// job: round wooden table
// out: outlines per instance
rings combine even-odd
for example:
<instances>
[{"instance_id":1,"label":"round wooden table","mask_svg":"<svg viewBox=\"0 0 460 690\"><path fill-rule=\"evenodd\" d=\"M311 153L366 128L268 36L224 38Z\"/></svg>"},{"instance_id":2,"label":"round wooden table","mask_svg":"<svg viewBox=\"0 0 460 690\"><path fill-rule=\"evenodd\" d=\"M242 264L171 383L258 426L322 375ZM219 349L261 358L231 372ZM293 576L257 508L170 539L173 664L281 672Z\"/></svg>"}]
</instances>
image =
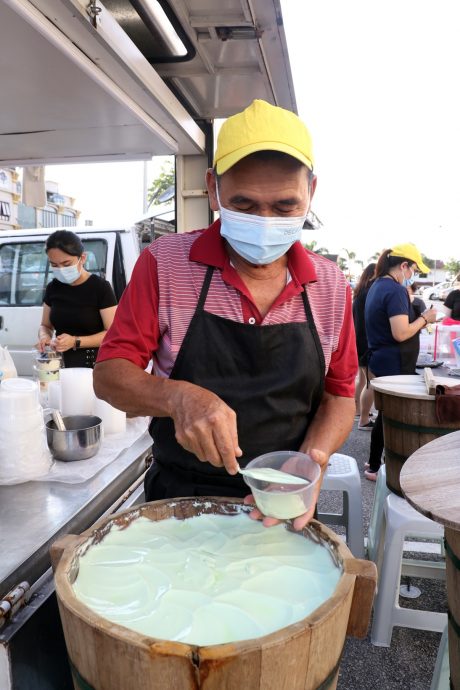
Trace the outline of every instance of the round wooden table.
<instances>
[{"instance_id":1,"label":"round wooden table","mask_svg":"<svg viewBox=\"0 0 460 690\"><path fill-rule=\"evenodd\" d=\"M436 414L435 396L427 394L424 377L419 375L399 375L380 377L370 380L374 391L375 405L382 415L387 483L388 489L401 496L400 475L401 469L408 457L418 449L433 440L460 429L460 419L456 422L439 424ZM436 377L438 384L452 385L451 377Z\"/></svg>"},{"instance_id":2,"label":"round wooden table","mask_svg":"<svg viewBox=\"0 0 460 690\"><path fill-rule=\"evenodd\" d=\"M460 690L460 430L430 442L419 449L410 456L402 468L400 476L401 487L408 502L418 511L429 518L444 525L445 529L446 557L446 572L448 607L448 627L451 686L455 690Z\"/></svg>"}]
</instances>

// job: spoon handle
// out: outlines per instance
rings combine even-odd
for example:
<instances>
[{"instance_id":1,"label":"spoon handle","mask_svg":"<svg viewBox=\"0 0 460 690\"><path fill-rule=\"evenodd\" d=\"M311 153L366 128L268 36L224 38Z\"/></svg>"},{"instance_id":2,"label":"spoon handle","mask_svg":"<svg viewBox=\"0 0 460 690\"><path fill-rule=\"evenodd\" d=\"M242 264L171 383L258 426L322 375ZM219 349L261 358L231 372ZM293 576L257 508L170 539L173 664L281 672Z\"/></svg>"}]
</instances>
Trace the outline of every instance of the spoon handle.
<instances>
[{"instance_id":1,"label":"spoon handle","mask_svg":"<svg viewBox=\"0 0 460 690\"><path fill-rule=\"evenodd\" d=\"M66 428L61 414L59 410L53 409L52 412L52 416L54 423L55 421L56 426L59 431L66 431Z\"/></svg>"}]
</instances>

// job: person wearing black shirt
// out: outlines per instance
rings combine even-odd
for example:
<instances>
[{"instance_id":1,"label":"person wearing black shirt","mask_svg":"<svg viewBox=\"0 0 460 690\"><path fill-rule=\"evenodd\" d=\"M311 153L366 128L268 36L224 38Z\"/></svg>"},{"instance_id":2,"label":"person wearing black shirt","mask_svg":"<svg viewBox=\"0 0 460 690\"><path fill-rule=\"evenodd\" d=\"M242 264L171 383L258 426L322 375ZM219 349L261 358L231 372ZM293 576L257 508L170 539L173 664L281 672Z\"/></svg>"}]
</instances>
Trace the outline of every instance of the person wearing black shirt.
<instances>
[{"instance_id":1,"label":"person wearing black shirt","mask_svg":"<svg viewBox=\"0 0 460 690\"><path fill-rule=\"evenodd\" d=\"M444 302L445 311L447 316L450 320L460 322L460 289L456 289L449 293Z\"/></svg>"},{"instance_id":2,"label":"person wearing black shirt","mask_svg":"<svg viewBox=\"0 0 460 690\"><path fill-rule=\"evenodd\" d=\"M63 353L64 367L94 367L99 346L112 322L116 311L116 298L110 284L99 276L89 273L84 267L86 256L82 242L76 234L66 230L58 230L49 236L46 243L46 252L55 277L48 285L45 291L42 318L37 346L42 352L47 345L51 345L56 351Z\"/></svg>"},{"instance_id":3,"label":"person wearing black shirt","mask_svg":"<svg viewBox=\"0 0 460 690\"><path fill-rule=\"evenodd\" d=\"M410 302L414 311L416 317L419 317L422 313L426 311L427 308L425 302L421 298L416 295L416 284L412 284L407 286L407 291L409 296Z\"/></svg>"},{"instance_id":4,"label":"person wearing black shirt","mask_svg":"<svg viewBox=\"0 0 460 690\"><path fill-rule=\"evenodd\" d=\"M376 263L370 263L364 270L354 291L353 300L353 317L355 329L359 368L359 376L355 392L356 408L359 415L358 429L372 431L373 426L373 422L370 418L370 411L374 401L373 390L369 385L367 374L367 362L369 351L365 326L365 305L367 294L373 282Z\"/></svg>"}]
</instances>

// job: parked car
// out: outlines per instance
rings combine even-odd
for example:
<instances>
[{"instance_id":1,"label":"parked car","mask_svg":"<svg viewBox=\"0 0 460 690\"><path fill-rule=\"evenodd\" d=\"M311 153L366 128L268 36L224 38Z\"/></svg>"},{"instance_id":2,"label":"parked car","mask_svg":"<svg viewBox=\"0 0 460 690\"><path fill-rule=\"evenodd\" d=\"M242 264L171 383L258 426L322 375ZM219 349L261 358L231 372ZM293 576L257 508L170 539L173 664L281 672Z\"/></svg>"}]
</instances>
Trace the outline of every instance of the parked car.
<instances>
[{"instance_id":1,"label":"parked car","mask_svg":"<svg viewBox=\"0 0 460 690\"><path fill-rule=\"evenodd\" d=\"M440 292L439 298L443 301L445 300L450 293L456 289L460 289L454 285L451 284L450 286L444 289Z\"/></svg>"},{"instance_id":2,"label":"parked car","mask_svg":"<svg viewBox=\"0 0 460 690\"><path fill-rule=\"evenodd\" d=\"M420 294L422 298L425 302L430 300L437 299L441 299L441 293L452 285L452 281L448 280L439 283L433 286L433 285L425 287L421 290Z\"/></svg>"},{"instance_id":3,"label":"parked car","mask_svg":"<svg viewBox=\"0 0 460 690\"><path fill-rule=\"evenodd\" d=\"M32 375L33 352L42 313L43 298L46 286L53 277L45 251L45 243L47 236L58 228L25 230L0 231L0 345L8 346L19 375ZM108 280L111 284L118 300L129 280L136 260L140 252L140 241L135 228L119 229L74 228L82 240L87 257L85 266L87 270Z\"/></svg>"}]
</instances>

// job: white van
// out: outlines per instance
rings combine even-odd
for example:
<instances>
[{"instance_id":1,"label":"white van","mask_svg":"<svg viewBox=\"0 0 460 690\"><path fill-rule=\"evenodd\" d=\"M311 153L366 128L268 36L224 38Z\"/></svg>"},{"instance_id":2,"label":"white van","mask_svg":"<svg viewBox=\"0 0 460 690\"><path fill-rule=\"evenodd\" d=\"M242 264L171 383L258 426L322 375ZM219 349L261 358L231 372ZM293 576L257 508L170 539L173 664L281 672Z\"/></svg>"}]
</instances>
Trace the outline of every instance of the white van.
<instances>
[{"instance_id":1,"label":"white van","mask_svg":"<svg viewBox=\"0 0 460 690\"><path fill-rule=\"evenodd\" d=\"M447 280L434 285L428 286L424 288L421 292L422 299L426 302L430 300L437 299L442 299L441 294L445 289L449 288L452 284L452 280Z\"/></svg>"},{"instance_id":2,"label":"white van","mask_svg":"<svg viewBox=\"0 0 460 690\"><path fill-rule=\"evenodd\" d=\"M11 231L0 231L0 345L8 346L19 375L32 375L33 351L41 318L44 292L47 284L53 277L45 251L45 243L47 236L59 228L42 229ZM121 229L71 228L83 241L87 257L85 268L89 271L107 279L112 285L118 301L127 283L140 252L140 244L135 228Z\"/></svg>"}]
</instances>

